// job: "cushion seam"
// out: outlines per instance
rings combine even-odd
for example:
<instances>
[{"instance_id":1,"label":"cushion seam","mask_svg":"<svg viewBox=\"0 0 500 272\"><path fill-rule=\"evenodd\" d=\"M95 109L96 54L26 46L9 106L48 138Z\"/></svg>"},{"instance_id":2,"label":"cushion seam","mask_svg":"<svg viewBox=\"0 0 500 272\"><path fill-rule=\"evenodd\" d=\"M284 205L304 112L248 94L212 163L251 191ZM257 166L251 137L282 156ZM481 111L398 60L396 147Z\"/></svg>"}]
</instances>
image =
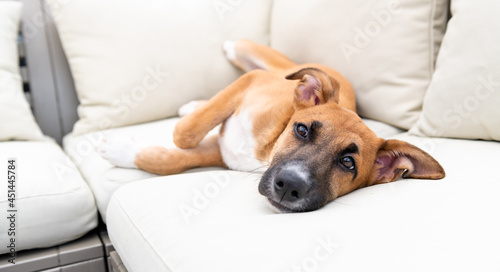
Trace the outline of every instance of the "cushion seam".
<instances>
[{"instance_id":1,"label":"cushion seam","mask_svg":"<svg viewBox=\"0 0 500 272\"><path fill-rule=\"evenodd\" d=\"M61 196L76 193L74 192L78 192L85 191L85 189L82 189L86 186L81 185L77 188L73 189L73 190L62 193L49 193L36 195L26 196L17 196L16 194L16 199L17 201L27 199L41 197L46 197ZM8 200L6 199L4 200L0 200L0 203L6 202Z\"/></svg>"}]
</instances>

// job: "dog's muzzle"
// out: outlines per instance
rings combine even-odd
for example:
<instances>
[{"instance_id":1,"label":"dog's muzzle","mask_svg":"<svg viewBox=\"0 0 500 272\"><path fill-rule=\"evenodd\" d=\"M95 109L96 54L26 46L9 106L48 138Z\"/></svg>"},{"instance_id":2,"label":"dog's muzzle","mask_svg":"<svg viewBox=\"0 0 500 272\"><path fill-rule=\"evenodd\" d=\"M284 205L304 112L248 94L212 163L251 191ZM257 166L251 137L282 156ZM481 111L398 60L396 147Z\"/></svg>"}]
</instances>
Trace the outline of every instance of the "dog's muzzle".
<instances>
[{"instance_id":1,"label":"dog's muzzle","mask_svg":"<svg viewBox=\"0 0 500 272\"><path fill-rule=\"evenodd\" d=\"M277 165L268 169L262 178L259 185L259 192L263 195L267 197L269 202L281 212L303 212L317 209L323 205L323 197L320 196L316 180L314 176L302 161L291 161Z\"/></svg>"}]
</instances>

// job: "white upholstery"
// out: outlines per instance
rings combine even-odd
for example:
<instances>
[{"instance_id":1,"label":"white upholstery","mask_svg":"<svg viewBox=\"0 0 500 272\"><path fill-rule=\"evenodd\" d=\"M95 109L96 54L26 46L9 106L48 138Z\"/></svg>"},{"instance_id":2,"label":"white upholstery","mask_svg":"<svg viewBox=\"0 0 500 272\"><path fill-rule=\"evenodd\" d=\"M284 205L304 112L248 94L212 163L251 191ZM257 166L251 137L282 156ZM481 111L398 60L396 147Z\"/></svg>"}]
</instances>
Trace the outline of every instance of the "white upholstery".
<instances>
[{"instance_id":1,"label":"white upholstery","mask_svg":"<svg viewBox=\"0 0 500 272\"><path fill-rule=\"evenodd\" d=\"M196 173L187 175L162 177L137 182L120 188L111 198L107 215L107 225L112 243L129 271L377 271L500 271L498 259L500 255L500 219L498 215L500 184L500 157L500 143L479 141L421 138L400 134L396 138L408 141L427 150L442 164L448 175L444 180L400 180L392 183L361 189L342 197L314 212L294 214L273 214L257 191L259 175L227 171Z\"/></svg>"},{"instance_id":2,"label":"white upholstery","mask_svg":"<svg viewBox=\"0 0 500 272\"><path fill-rule=\"evenodd\" d=\"M500 32L495 30L500 29L500 18L498 14L500 7L500 1L478 0L473 2L465 0L453 0L451 6L452 18L449 23L436 64L436 69L424 101L422 114L418 122L411 130L413 134L441 137L494 140L500 141Z\"/></svg>"},{"instance_id":3,"label":"white upholstery","mask_svg":"<svg viewBox=\"0 0 500 272\"><path fill-rule=\"evenodd\" d=\"M207 99L234 81L242 73L225 59L221 46L223 41L247 38L268 45L268 35L271 0L231 1L222 7L215 2L203 0L190 1L124 0L101 1L97 0L73 0L67 1L49 0L49 4L66 54L71 68L80 104L78 111L80 120L75 124L73 133L80 134L116 127L152 121L174 116L181 105L195 99Z\"/></svg>"},{"instance_id":4,"label":"white upholstery","mask_svg":"<svg viewBox=\"0 0 500 272\"><path fill-rule=\"evenodd\" d=\"M378 137L385 138L389 138L394 136L403 132L403 130L397 128L382 122L377 121L369 119L363 119L363 121L371 130L375 132Z\"/></svg>"},{"instance_id":5,"label":"white upholstery","mask_svg":"<svg viewBox=\"0 0 500 272\"><path fill-rule=\"evenodd\" d=\"M133 137L139 141L144 141L156 145L167 145L172 142L172 129L177 119L169 119L160 121L97 132L93 132L78 136L71 134L67 135L63 140L63 146L65 151L71 159L78 167L82 175L89 185L93 192L99 212L105 223L107 205L112 194L119 187L129 182L139 180L156 176L157 175L134 169L128 169L115 167L101 157L95 150L104 138L111 137L114 135L126 137Z\"/></svg>"},{"instance_id":6,"label":"white upholstery","mask_svg":"<svg viewBox=\"0 0 500 272\"><path fill-rule=\"evenodd\" d=\"M7 160L14 158L17 162L17 179L15 185L16 195L15 200L17 212L16 229L16 250L44 247L60 244L78 238L97 226L97 211L91 191L79 173L76 167L57 144L50 141L40 142L14 142L0 142L0 161L4 175L0 179L2 183L0 190L0 218L0 230L0 253L8 252L7 243L11 238L5 230L9 227L7 207L10 202L7 197Z\"/></svg>"},{"instance_id":7,"label":"white upholstery","mask_svg":"<svg viewBox=\"0 0 500 272\"><path fill-rule=\"evenodd\" d=\"M157 176L141 170L115 167L98 155L95 149L105 137L111 139L114 137L132 137L136 140L151 145L158 145L172 148L176 148L173 142L173 129L179 118L170 118L164 120L112 129L97 132L93 132L82 135L76 135L70 134L65 137L63 141L64 150L72 160L78 167L81 173L93 191L100 214L105 222L107 217L107 207L109 200L116 189L128 183ZM383 123L371 120L366 120L367 124L381 137L386 137L397 134L400 130ZM193 169L188 172L194 172L208 169ZM219 132L217 126L210 134Z\"/></svg>"},{"instance_id":8,"label":"white upholstery","mask_svg":"<svg viewBox=\"0 0 500 272\"><path fill-rule=\"evenodd\" d=\"M93 192L99 212L104 222L106 222L107 213L106 212L109 199L116 189L128 183L158 176L141 170L115 167L101 157L95 150L102 140L115 137L132 137L136 140L151 145L158 145L171 148L175 148L172 138L173 129L179 118L170 118L164 120L112 129L97 132L93 132L77 136L70 134L63 139L63 146L65 151L72 160L77 166ZM200 171L200 169L195 169L191 171ZM215 129L212 133L217 133Z\"/></svg>"},{"instance_id":9,"label":"white upholstery","mask_svg":"<svg viewBox=\"0 0 500 272\"><path fill-rule=\"evenodd\" d=\"M53 246L78 238L97 226L97 211L92 193L76 167L57 144L44 135L35 121L26 97L23 92L19 64L18 46L17 42L22 8L22 3L15 1L0 1L0 163L1 167L0 188L0 255L11 250L11 238L17 251L28 249ZM16 160L16 175L7 172L11 160ZM35 141L16 141L14 140L37 140Z\"/></svg>"},{"instance_id":10,"label":"white upholstery","mask_svg":"<svg viewBox=\"0 0 500 272\"><path fill-rule=\"evenodd\" d=\"M343 0L275 0L271 22L271 45L298 63L320 63L333 67L345 76L352 84L356 93L358 113L364 117L380 121L406 129L412 127L419 118L425 93L432 77L435 60L446 26L447 0L424 1L418 0L374 0L370 1L360 0L347 1Z\"/></svg>"}]
</instances>

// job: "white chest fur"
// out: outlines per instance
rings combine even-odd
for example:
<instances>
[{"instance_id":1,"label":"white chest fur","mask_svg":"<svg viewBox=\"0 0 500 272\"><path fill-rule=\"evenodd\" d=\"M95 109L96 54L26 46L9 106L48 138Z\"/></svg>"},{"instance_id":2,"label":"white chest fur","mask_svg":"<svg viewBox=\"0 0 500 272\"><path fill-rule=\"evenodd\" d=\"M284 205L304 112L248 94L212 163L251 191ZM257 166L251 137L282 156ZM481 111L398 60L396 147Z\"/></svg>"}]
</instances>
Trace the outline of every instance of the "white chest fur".
<instances>
[{"instance_id":1,"label":"white chest fur","mask_svg":"<svg viewBox=\"0 0 500 272\"><path fill-rule=\"evenodd\" d=\"M223 135L219 137L220 150L225 163L230 169L249 172L252 171L264 171L263 167L264 165L255 157L255 141L253 135L253 126L252 119L249 117L248 112L242 111L237 115L233 115L226 120Z\"/></svg>"}]
</instances>

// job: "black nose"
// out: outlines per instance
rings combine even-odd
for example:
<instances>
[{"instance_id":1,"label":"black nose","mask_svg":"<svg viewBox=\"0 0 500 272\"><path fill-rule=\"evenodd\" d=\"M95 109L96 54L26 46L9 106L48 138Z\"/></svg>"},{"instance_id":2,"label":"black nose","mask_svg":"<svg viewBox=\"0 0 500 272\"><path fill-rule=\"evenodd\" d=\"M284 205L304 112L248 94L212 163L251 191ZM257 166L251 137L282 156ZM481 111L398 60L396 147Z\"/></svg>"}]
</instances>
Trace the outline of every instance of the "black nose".
<instances>
[{"instance_id":1,"label":"black nose","mask_svg":"<svg viewBox=\"0 0 500 272\"><path fill-rule=\"evenodd\" d=\"M308 183L306 179L304 174L300 174L295 171L285 168L280 171L276 176L274 180L274 189L276 193L279 197L281 201L294 202L304 198L308 190Z\"/></svg>"}]
</instances>

